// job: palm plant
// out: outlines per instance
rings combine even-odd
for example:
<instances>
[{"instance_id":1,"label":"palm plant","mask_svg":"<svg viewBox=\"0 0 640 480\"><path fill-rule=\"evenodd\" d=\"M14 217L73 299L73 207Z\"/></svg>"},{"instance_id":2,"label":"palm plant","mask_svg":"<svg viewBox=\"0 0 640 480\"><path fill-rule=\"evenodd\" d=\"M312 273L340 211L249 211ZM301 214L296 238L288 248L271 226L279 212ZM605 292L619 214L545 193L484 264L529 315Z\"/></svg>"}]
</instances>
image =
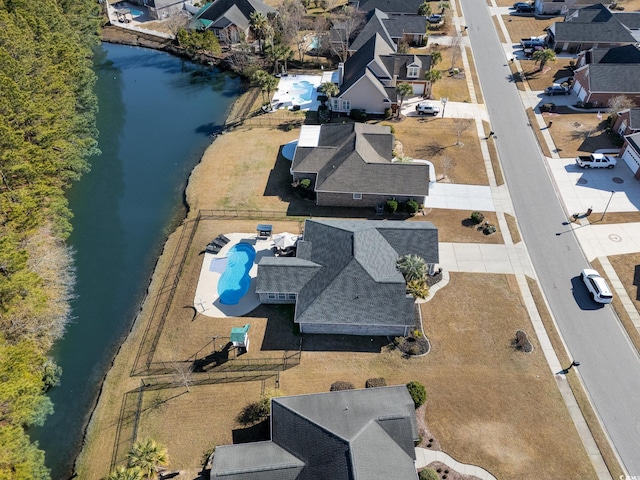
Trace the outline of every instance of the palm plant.
<instances>
[{"instance_id":1,"label":"palm plant","mask_svg":"<svg viewBox=\"0 0 640 480\"><path fill-rule=\"evenodd\" d=\"M427 265L424 259L414 254L410 254L399 258L397 262L397 266L405 278L408 283L415 280L422 280L426 277L428 270Z\"/></svg>"},{"instance_id":2,"label":"palm plant","mask_svg":"<svg viewBox=\"0 0 640 480\"><path fill-rule=\"evenodd\" d=\"M438 70L431 68L430 70L425 73L425 78L429 84L429 92L428 97L430 98L431 96L433 84L440 80L442 77L442 72Z\"/></svg>"},{"instance_id":3,"label":"palm plant","mask_svg":"<svg viewBox=\"0 0 640 480\"><path fill-rule=\"evenodd\" d=\"M441 1L438 5L439 10L440 8L440 13L443 15L445 11L445 10L450 8L450 3L446 1Z\"/></svg>"},{"instance_id":4,"label":"palm plant","mask_svg":"<svg viewBox=\"0 0 640 480\"><path fill-rule=\"evenodd\" d=\"M399 99L399 103L397 111L397 117L400 118L401 109L403 102L405 98L413 93L413 88L410 84L402 82L396 86L396 92Z\"/></svg>"},{"instance_id":5,"label":"palm plant","mask_svg":"<svg viewBox=\"0 0 640 480\"><path fill-rule=\"evenodd\" d=\"M427 16L431 15L432 11L430 3L427 1L425 1L419 6L418 11L418 15Z\"/></svg>"},{"instance_id":6,"label":"palm plant","mask_svg":"<svg viewBox=\"0 0 640 480\"><path fill-rule=\"evenodd\" d=\"M435 51L431 53L431 65L435 66L436 65L442 61L442 53L438 51Z\"/></svg>"},{"instance_id":7,"label":"palm plant","mask_svg":"<svg viewBox=\"0 0 640 480\"><path fill-rule=\"evenodd\" d=\"M412 280L407 282L406 291L410 294L415 298L426 299L429 295L429 287L423 278L422 280Z\"/></svg>"},{"instance_id":8,"label":"palm plant","mask_svg":"<svg viewBox=\"0 0 640 480\"><path fill-rule=\"evenodd\" d=\"M271 93L276 89L277 83L277 79L273 76L263 70L258 70L252 75L251 79L251 83L259 87L261 91L264 105L270 103L271 97Z\"/></svg>"},{"instance_id":9,"label":"palm plant","mask_svg":"<svg viewBox=\"0 0 640 480\"><path fill-rule=\"evenodd\" d=\"M129 467L136 468L142 473L142 479L152 479L156 478L158 467L168 465L168 457L166 447L152 439L147 439L135 443L128 455L128 461Z\"/></svg>"},{"instance_id":10,"label":"palm plant","mask_svg":"<svg viewBox=\"0 0 640 480\"><path fill-rule=\"evenodd\" d=\"M266 32L269 26L268 21L266 17L263 13L258 11L254 11L250 16L250 21L251 27L255 33L257 39L258 39L261 50L265 49L264 48L264 40L266 37Z\"/></svg>"},{"instance_id":11,"label":"palm plant","mask_svg":"<svg viewBox=\"0 0 640 480\"><path fill-rule=\"evenodd\" d=\"M547 62L556 60L556 54L552 49L546 48L545 49L536 51L532 54L531 58L536 62L534 63L539 63L539 70L542 71Z\"/></svg>"},{"instance_id":12,"label":"palm plant","mask_svg":"<svg viewBox=\"0 0 640 480\"><path fill-rule=\"evenodd\" d=\"M143 474L141 470L137 468L133 468L121 466L117 466L104 480L143 480Z\"/></svg>"}]
</instances>

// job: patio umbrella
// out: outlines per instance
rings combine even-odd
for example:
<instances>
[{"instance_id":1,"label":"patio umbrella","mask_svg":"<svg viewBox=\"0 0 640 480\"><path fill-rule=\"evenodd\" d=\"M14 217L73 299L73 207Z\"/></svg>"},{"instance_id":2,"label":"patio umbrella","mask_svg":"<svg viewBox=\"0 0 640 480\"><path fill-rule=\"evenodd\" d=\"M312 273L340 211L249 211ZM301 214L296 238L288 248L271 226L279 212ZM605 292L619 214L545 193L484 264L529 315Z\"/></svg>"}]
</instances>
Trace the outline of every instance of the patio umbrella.
<instances>
[{"instance_id":1,"label":"patio umbrella","mask_svg":"<svg viewBox=\"0 0 640 480\"><path fill-rule=\"evenodd\" d=\"M298 240L298 236L292 234L288 232L284 232L273 236L274 245L278 248L282 249L287 247L294 246Z\"/></svg>"}]
</instances>

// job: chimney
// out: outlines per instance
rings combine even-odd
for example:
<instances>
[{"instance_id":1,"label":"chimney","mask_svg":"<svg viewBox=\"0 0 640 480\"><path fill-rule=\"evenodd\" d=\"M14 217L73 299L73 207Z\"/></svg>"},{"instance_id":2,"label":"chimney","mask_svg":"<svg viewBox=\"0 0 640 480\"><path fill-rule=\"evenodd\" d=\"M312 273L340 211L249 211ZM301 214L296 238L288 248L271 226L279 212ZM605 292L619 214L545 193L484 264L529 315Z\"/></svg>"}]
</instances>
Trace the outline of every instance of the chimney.
<instances>
[{"instance_id":1,"label":"chimney","mask_svg":"<svg viewBox=\"0 0 640 480\"><path fill-rule=\"evenodd\" d=\"M340 62L338 66L338 84L339 88L341 86L343 82L344 72L344 63L342 62Z\"/></svg>"}]
</instances>

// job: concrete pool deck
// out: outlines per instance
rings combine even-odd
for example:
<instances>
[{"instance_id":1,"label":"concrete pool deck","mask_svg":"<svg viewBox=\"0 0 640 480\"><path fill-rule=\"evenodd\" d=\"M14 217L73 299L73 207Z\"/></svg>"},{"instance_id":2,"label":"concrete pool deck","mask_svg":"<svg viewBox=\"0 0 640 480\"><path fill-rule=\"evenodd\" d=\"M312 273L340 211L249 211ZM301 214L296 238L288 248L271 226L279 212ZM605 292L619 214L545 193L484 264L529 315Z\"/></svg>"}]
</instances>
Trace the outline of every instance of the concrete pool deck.
<instances>
[{"instance_id":1,"label":"concrete pool deck","mask_svg":"<svg viewBox=\"0 0 640 480\"><path fill-rule=\"evenodd\" d=\"M219 253L213 254L205 252L201 270L194 298L194 306L200 314L210 317L237 317L247 314L260 305L259 297L255 292L255 287L257 272L257 264L262 257L274 255L272 248L274 244L272 238L262 239L253 234L241 233L231 233L225 235L231 241L223 247ZM253 246L256 252L254 263L249 273L251 280L249 290L236 305L225 305L220 303L217 286L222 272L212 271L210 267L214 259L225 259L229 250L238 243L247 243Z\"/></svg>"},{"instance_id":2,"label":"concrete pool deck","mask_svg":"<svg viewBox=\"0 0 640 480\"><path fill-rule=\"evenodd\" d=\"M318 95L317 88L321 83L322 79L322 75L290 75L279 78L278 88L273 97L272 104L274 108L279 105L279 109L287 107L290 109L295 105L299 105L301 110L317 110L320 104L317 98ZM296 83L308 82L313 87L310 91L310 99L305 99L300 96L305 93L309 90L296 87Z\"/></svg>"}]
</instances>

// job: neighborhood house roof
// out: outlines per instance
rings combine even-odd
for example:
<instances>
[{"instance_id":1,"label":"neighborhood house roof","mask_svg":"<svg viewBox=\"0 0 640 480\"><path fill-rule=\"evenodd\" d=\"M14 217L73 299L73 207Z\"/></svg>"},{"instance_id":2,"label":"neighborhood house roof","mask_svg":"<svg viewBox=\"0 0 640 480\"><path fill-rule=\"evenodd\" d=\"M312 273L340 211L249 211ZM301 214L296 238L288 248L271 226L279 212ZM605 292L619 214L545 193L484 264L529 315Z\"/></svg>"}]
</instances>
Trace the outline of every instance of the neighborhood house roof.
<instances>
[{"instance_id":1,"label":"neighborhood house roof","mask_svg":"<svg viewBox=\"0 0 640 480\"><path fill-rule=\"evenodd\" d=\"M359 3L359 10L367 12L377 9L387 13L410 14L418 14L419 7L423 2L423 0L364 0L352 3Z\"/></svg>"},{"instance_id":2,"label":"neighborhood house roof","mask_svg":"<svg viewBox=\"0 0 640 480\"><path fill-rule=\"evenodd\" d=\"M400 480L416 480L414 440L418 438L414 404L405 386L387 387L340 391L317 394L273 398L271 410L272 441L217 447L210 478L266 480L339 480L389 478Z\"/></svg>"},{"instance_id":3,"label":"neighborhood house roof","mask_svg":"<svg viewBox=\"0 0 640 480\"><path fill-rule=\"evenodd\" d=\"M640 108L632 108L630 109L629 110L629 122L628 127L634 130L640 130Z\"/></svg>"},{"instance_id":4,"label":"neighborhood house roof","mask_svg":"<svg viewBox=\"0 0 640 480\"><path fill-rule=\"evenodd\" d=\"M624 93L635 93L640 92L640 64L591 64L589 67L589 90L593 93L599 92Z\"/></svg>"},{"instance_id":5,"label":"neighborhood house roof","mask_svg":"<svg viewBox=\"0 0 640 480\"><path fill-rule=\"evenodd\" d=\"M316 173L314 190L318 192L355 193L425 197L428 193L429 179L429 165L414 163L393 163L394 136L390 132L390 127L357 123L347 124L323 124L318 131L317 126L302 126L301 137L305 141L298 144L291 168L294 173ZM316 146L303 146L315 144L317 138Z\"/></svg>"},{"instance_id":6,"label":"neighborhood house roof","mask_svg":"<svg viewBox=\"0 0 640 480\"><path fill-rule=\"evenodd\" d=\"M602 4L597 4L575 10L571 10L565 18L564 22L556 22L551 26L551 30L557 43L570 42L601 43L632 43L636 41L634 37L626 27Z\"/></svg>"},{"instance_id":7,"label":"neighborhood house roof","mask_svg":"<svg viewBox=\"0 0 640 480\"><path fill-rule=\"evenodd\" d=\"M640 64L640 50L636 45L631 44L622 46L609 48L594 48L586 52L587 58L587 63L624 64L631 64L636 63Z\"/></svg>"},{"instance_id":8,"label":"neighborhood house roof","mask_svg":"<svg viewBox=\"0 0 640 480\"><path fill-rule=\"evenodd\" d=\"M376 9L368 13L367 18L367 22L356 38L349 47L349 51L356 51L362 47L369 39L377 33L381 35L385 42L395 51L397 47L394 39L402 39L404 35L424 35L426 31L427 20L425 16L417 15L411 15L387 14L380 10Z\"/></svg>"},{"instance_id":9,"label":"neighborhood house roof","mask_svg":"<svg viewBox=\"0 0 640 480\"><path fill-rule=\"evenodd\" d=\"M297 294L295 321L301 323L325 323L363 325L413 325L413 299L406 296L406 283L396 264L399 257L410 254L418 255L428 263L439 263L437 228L429 222L404 222L329 220L306 220L303 240L298 240L297 258L273 258L265 257L259 261L256 288L256 293L284 292Z\"/></svg>"},{"instance_id":10,"label":"neighborhood house roof","mask_svg":"<svg viewBox=\"0 0 640 480\"><path fill-rule=\"evenodd\" d=\"M632 148L637 152L640 153L640 132L625 136L625 138L629 143Z\"/></svg>"},{"instance_id":11,"label":"neighborhood house roof","mask_svg":"<svg viewBox=\"0 0 640 480\"><path fill-rule=\"evenodd\" d=\"M251 14L257 11L266 15L277 11L259 0L216 0L202 9L195 16L195 24L210 25L217 29L222 29L232 24L237 26L240 30L245 30L249 27Z\"/></svg>"}]
</instances>

